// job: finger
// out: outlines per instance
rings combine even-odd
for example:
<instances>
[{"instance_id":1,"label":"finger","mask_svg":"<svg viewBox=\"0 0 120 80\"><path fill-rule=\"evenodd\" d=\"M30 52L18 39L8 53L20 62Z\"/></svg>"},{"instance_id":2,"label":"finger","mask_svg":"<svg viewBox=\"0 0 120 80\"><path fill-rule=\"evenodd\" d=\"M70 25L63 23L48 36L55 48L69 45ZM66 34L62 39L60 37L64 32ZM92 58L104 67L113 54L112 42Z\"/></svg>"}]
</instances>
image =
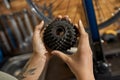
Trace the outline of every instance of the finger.
<instances>
[{"instance_id":1,"label":"finger","mask_svg":"<svg viewBox=\"0 0 120 80\"><path fill-rule=\"evenodd\" d=\"M85 30L81 20L79 20L79 24L78 25L80 35L79 38L80 36L79 41L79 46L84 46L82 44L86 45L87 47L89 44L89 37L86 31Z\"/></svg>"},{"instance_id":2,"label":"finger","mask_svg":"<svg viewBox=\"0 0 120 80\"><path fill-rule=\"evenodd\" d=\"M40 37L40 33L44 26L44 21L43 21L38 25L36 27L34 33L33 38L39 38Z\"/></svg>"},{"instance_id":3,"label":"finger","mask_svg":"<svg viewBox=\"0 0 120 80\"><path fill-rule=\"evenodd\" d=\"M40 24L36 26L34 33L35 34L36 34L40 33L44 26L44 21L40 21L42 22Z\"/></svg>"},{"instance_id":4,"label":"finger","mask_svg":"<svg viewBox=\"0 0 120 80\"><path fill-rule=\"evenodd\" d=\"M75 27L78 31L79 29L78 24L75 24Z\"/></svg>"},{"instance_id":5,"label":"finger","mask_svg":"<svg viewBox=\"0 0 120 80\"><path fill-rule=\"evenodd\" d=\"M61 58L63 61L68 62L69 62L69 58L68 55L67 55L62 52L55 50L56 51L52 51L52 54L57 56Z\"/></svg>"},{"instance_id":6,"label":"finger","mask_svg":"<svg viewBox=\"0 0 120 80\"><path fill-rule=\"evenodd\" d=\"M61 20L62 16L60 15L59 14L57 18L60 18Z\"/></svg>"},{"instance_id":7,"label":"finger","mask_svg":"<svg viewBox=\"0 0 120 80\"><path fill-rule=\"evenodd\" d=\"M67 15L66 14L63 18L70 21L71 23L71 20L69 16Z\"/></svg>"},{"instance_id":8,"label":"finger","mask_svg":"<svg viewBox=\"0 0 120 80\"><path fill-rule=\"evenodd\" d=\"M76 29L77 38L78 36L79 38L80 34L78 30L79 30L78 25L79 24L75 24L74 26Z\"/></svg>"},{"instance_id":9,"label":"finger","mask_svg":"<svg viewBox=\"0 0 120 80\"><path fill-rule=\"evenodd\" d=\"M59 15L55 18L55 20L59 20L63 18L61 17L63 16Z\"/></svg>"},{"instance_id":10,"label":"finger","mask_svg":"<svg viewBox=\"0 0 120 80\"><path fill-rule=\"evenodd\" d=\"M85 34L86 32L83 25L81 20L80 19L78 24L79 32L81 34Z\"/></svg>"},{"instance_id":11,"label":"finger","mask_svg":"<svg viewBox=\"0 0 120 80\"><path fill-rule=\"evenodd\" d=\"M35 31L41 31L42 30L44 25L44 21L40 21L42 22L40 24L36 26Z\"/></svg>"},{"instance_id":12,"label":"finger","mask_svg":"<svg viewBox=\"0 0 120 80\"><path fill-rule=\"evenodd\" d=\"M78 24L75 24L75 26L78 30Z\"/></svg>"}]
</instances>

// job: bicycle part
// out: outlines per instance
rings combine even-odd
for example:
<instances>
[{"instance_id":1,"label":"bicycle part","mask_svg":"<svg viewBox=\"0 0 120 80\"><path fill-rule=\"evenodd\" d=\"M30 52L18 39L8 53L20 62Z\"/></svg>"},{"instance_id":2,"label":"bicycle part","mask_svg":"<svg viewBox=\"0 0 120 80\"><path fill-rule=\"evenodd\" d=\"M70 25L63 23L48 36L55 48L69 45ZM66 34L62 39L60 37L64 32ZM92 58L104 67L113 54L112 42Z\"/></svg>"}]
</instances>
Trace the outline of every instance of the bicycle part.
<instances>
[{"instance_id":1,"label":"bicycle part","mask_svg":"<svg viewBox=\"0 0 120 80\"><path fill-rule=\"evenodd\" d=\"M98 48L94 50L98 50L100 51L95 51L96 58L99 59L96 61L103 61L104 62L105 61L103 52L102 51L104 50L102 50L100 38L97 25L96 19L94 11L93 4L91 0L90 1L86 0L83 1L83 2L86 12L86 16L88 19L88 24L90 28L91 33L94 46L98 46L97 47ZM88 7L90 8L87 8ZM89 17L89 15L90 15L90 16ZM97 52L97 53L96 54L96 52ZM99 52L99 53L98 54L98 52ZM94 48L95 48L95 47L94 47Z\"/></svg>"},{"instance_id":2,"label":"bicycle part","mask_svg":"<svg viewBox=\"0 0 120 80\"><path fill-rule=\"evenodd\" d=\"M8 42L4 32L2 30L0 33L0 37L3 42L3 43L5 46L7 50L7 51L11 51L11 48Z\"/></svg>"},{"instance_id":3,"label":"bicycle part","mask_svg":"<svg viewBox=\"0 0 120 80\"><path fill-rule=\"evenodd\" d=\"M115 5L115 2L112 2L115 0L108 0L110 1L104 0L93 0L94 4L95 2L94 6L97 18L98 25L99 29L103 29L103 28L107 27L117 21L120 17L120 11L119 6L120 8L119 4L120 6L119 2L118 5ZM40 6L44 5L43 6L46 4L48 9L49 8L51 7L51 6L48 5L52 5L52 13L54 17L55 16L56 16L60 14L63 15L68 15L72 18L73 22L75 19L81 19L79 18L83 16L80 16L80 12L81 13L79 9L80 9L80 5L82 5L79 0L76 0L76 2L72 2L71 0L62 1L64 0L52 0L50 1L46 0L44 1L40 0L39 3L40 1ZM42 9L39 15L38 11L39 13L39 8L36 6L34 2L36 1L32 0L34 1L31 0L27 0L27 2L31 8L31 10L35 12L37 15L41 17L40 19L44 20L46 23L50 21L47 21L48 17L43 14ZM108 2L111 7L111 10L107 8L110 8L104 3L107 3ZM107 11L108 16L104 16L106 13L103 11ZM100 16L104 17L103 18L102 21L98 21L102 19L101 18ZM62 6L64 5L65 7L63 8ZM69 12L69 11L72 13L71 15ZM104 8L105 10L101 10ZM36 2L38 3L37 0ZM37 8L37 12L36 10ZM76 6L73 6L74 5ZM105 5L105 8L104 7ZM43 15L40 15L41 14ZM76 15L73 15L74 14Z\"/></svg>"},{"instance_id":4,"label":"bicycle part","mask_svg":"<svg viewBox=\"0 0 120 80\"><path fill-rule=\"evenodd\" d=\"M33 31L30 21L28 14L28 12L25 8L23 11L23 13L25 21L29 34L30 38L33 34Z\"/></svg>"},{"instance_id":5,"label":"bicycle part","mask_svg":"<svg viewBox=\"0 0 120 80\"><path fill-rule=\"evenodd\" d=\"M31 41L32 32L31 32L31 28L28 27L31 27L32 27L29 21L29 20L27 13L25 14L24 12L20 13L22 12L19 12L15 13L16 18L18 22L18 24L23 35L23 40L24 38L23 42L24 41L23 43L24 47L28 46L28 45ZM24 25L24 22L25 20L26 25ZM27 22L28 20L28 23L26 23ZM26 19L27 17L28 19ZM24 19L24 21L22 20ZM26 31L28 30L28 32ZM30 31L31 33L29 33ZM29 35L31 34L31 36ZM23 18L22 19L22 17L23 17ZM29 25L30 25L31 26L29 26ZM26 29L26 27L27 27L27 28ZM29 28L30 29L28 29L28 28Z\"/></svg>"},{"instance_id":6,"label":"bicycle part","mask_svg":"<svg viewBox=\"0 0 120 80\"><path fill-rule=\"evenodd\" d=\"M3 0L4 4L7 9L10 9L11 8L10 4L10 0Z\"/></svg>"},{"instance_id":7,"label":"bicycle part","mask_svg":"<svg viewBox=\"0 0 120 80\"><path fill-rule=\"evenodd\" d=\"M15 38L11 30L9 24L8 26L7 17L5 15L1 15L0 17L2 25L3 25L4 31L6 34L9 40L11 45L13 48L14 49L18 48L17 47L17 44L15 40Z\"/></svg>"},{"instance_id":8,"label":"bicycle part","mask_svg":"<svg viewBox=\"0 0 120 80\"><path fill-rule=\"evenodd\" d=\"M23 48L24 46L22 36L19 29L16 21L14 17L13 18L13 14L9 14L11 15L8 15L9 20L12 26L10 27L12 27L12 31L13 31L17 41L18 41L19 48Z\"/></svg>"},{"instance_id":9,"label":"bicycle part","mask_svg":"<svg viewBox=\"0 0 120 80\"><path fill-rule=\"evenodd\" d=\"M33 0L26 0L28 4L31 8L31 9L39 18L40 19L45 21L45 23L49 23L51 20L45 16L44 15L43 13L39 11L39 8L35 5L36 4L31 1Z\"/></svg>"},{"instance_id":10,"label":"bicycle part","mask_svg":"<svg viewBox=\"0 0 120 80\"><path fill-rule=\"evenodd\" d=\"M32 18L32 23L34 27L39 24L39 23L38 19L36 15L30 14L31 20Z\"/></svg>"},{"instance_id":11,"label":"bicycle part","mask_svg":"<svg viewBox=\"0 0 120 80\"><path fill-rule=\"evenodd\" d=\"M11 51L11 49L6 36L5 34L6 33L2 31L4 31L4 27L3 29L1 22L0 25L0 34L1 42L2 40L4 44L7 50L7 51Z\"/></svg>"},{"instance_id":12,"label":"bicycle part","mask_svg":"<svg viewBox=\"0 0 120 80\"><path fill-rule=\"evenodd\" d=\"M46 28L44 34L44 38L43 36L45 44L51 49L54 50L67 51L65 50L69 49L76 43L77 39L77 31L75 30L77 30L73 24L69 21L66 19L55 19L54 21L49 24Z\"/></svg>"},{"instance_id":13,"label":"bicycle part","mask_svg":"<svg viewBox=\"0 0 120 80\"><path fill-rule=\"evenodd\" d=\"M114 14L114 16L102 23L98 25L99 29L101 29L105 28L105 27L110 25L118 20L119 20L120 16L120 8L119 11Z\"/></svg>"},{"instance_id":14,"label":"bicycle part","mask_svg":"<svg viewBox=\"0 0 120 80\"><path fill-rule=\"evenodd\" d=\"M106 61L102 48L100 38L97 24L95 15L93 5L92 0L83 0L83 2L86 12L86 16L88 20L88 25L89 25L92 37L93 45L94 60L95 59L94 61L95 65L94 66L96 67L95 70L97 73L95 73L96 75L95 76L97 80L100 80L98 78L101 74L103 76L104 74L104 78L107 78L108 79L109 77L110 79L111 75L108 64L107 65ZM103 79L105 80L107 79L105 79Z\"/></svg>"},{"instance_id":15,"label":"bicycle part","mask_svg":"<svg viewBox=\"0 0 120 80\"><path fill-rule=\"evenodd\" d=\"M20 15L20 13L16 13L16 18L20 27L21 31L22 31L25 41L27 41L28 34L27 33L23 23L22 19Z\"/></svg>"}]
</instances>

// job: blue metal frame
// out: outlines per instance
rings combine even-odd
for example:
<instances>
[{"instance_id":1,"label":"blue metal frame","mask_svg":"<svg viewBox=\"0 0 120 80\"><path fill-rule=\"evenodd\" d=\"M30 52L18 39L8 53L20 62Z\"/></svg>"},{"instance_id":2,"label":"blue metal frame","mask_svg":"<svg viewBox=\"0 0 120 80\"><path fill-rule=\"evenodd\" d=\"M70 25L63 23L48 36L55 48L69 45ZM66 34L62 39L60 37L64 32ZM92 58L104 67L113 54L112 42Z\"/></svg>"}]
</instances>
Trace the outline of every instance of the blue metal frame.
<instances>
[{"instance_id":1,"label":"blue metal frame","mask_svg":"<svg viewBox=\"0 0 120 80\"><path fill-rule=\"evenodd\" d=\"M97 26L96 18L93 6L92 1L93 0L84 0L85 9L87 14L86 13L88 21L91 32L93 41L95 42L99 40L100 40L98 29L98 24Z\"/></svg>"},{"instance_id":2,"label":"blue metal frame","mask_svg":"<svg viewBox=\"0 0 120 80\"><path fill-rule=\"evenodd\" d=\"M99 32L97 23L95 14L93 5L92 0L83 0L83 2L85 10L86 16L88 23L90 29L93 42L93 46L94 60L93 58L94 62L94 71L96 80L101 80L99 78L103 79L102 78L104 79L102 80L110 80L111 76L111 74L108 64L106 63L105 56L104 56L102 48L101 43Z\"/></svg>"},{"instance_id":3,"label":"blue metal frame","mask_svg":"<svg viewBox=\"0 0 120 80\"><path fill-rule=\"evenodd\" d=\"M98 27L96 20L96 18L93 6L92 0L83 0L83 2L85 10L86 16L88 23L90 29L93 42L94 46L93 45L94 49L93 47L94 51L94 54L96 58L97 61L101 61L105 62L105 60L103 52L101 45L101 43L99 34Z\"/></svg>"}]
</instances>

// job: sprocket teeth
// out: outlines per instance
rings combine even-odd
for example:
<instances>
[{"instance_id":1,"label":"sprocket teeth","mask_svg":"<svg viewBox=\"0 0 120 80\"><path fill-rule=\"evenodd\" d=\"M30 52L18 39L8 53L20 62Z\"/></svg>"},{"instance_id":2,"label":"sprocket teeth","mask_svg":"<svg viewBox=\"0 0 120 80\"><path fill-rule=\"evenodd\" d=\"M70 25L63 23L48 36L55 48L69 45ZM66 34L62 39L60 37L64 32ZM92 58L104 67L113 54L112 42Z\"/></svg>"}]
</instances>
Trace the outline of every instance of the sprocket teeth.
<instances>
[{"instance_id":1,"label":"sprocket teeth","mask_svg":"<svg viewBox=\"0 0 120 80\"><path fill-rule=\"evenodd\" d=\"M69 21L67 19L61 18L63 19L58 18L56 19L47 26L44 32L44 38L43 36L44 41L47 46L48 47L53 50L67 51L65 50L69 49L76 43L77 39L77 35L76 30L77 30L75 26L74 28L75 25L74 25ZM57 33L61 32L60 34ZM58 32L57 31L58 29Z\"/></svg>"}]
</instances>

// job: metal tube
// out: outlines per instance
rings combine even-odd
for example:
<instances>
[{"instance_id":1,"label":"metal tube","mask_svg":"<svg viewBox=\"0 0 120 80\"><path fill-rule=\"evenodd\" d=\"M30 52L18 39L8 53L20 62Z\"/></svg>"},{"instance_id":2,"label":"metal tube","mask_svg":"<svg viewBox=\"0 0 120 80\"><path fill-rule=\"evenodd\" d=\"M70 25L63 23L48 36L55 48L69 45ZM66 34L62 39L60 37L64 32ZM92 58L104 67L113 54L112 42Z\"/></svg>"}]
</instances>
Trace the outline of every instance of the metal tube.
<instances>
[{"instance_id":1,"label":"metal tube","mask_svg":"<svg viewBox=\"0 0 120 80\"><path fill-rule=\"evenodd\" d=\"M32 22L34 27L40 23L38 21L36 15L30 14L31 18L32 18Z\"/></svg>"},{"instance_id":2,"label":"metal tube","mask_svg":"<svg viewBox=\"0 0 120 80\"><path fill-rule=\"evenodd\" d=\"M24 47L23 46L23 41L22 36L19 29L18 30L18 26L12 14L10 15L8 15L8 17L11 23L13 30L14 34L16 37L20 48Z\"/></svg>"},{"instance_id":3,"label":"metal tube","mask_svg":"<svg viewBox=\"0 0 120 80\"><path fill-rule=\"evenodd\" d=\"M8 10L9 9L11 8L9 0L3 0L3 2Z\"/></svg>"},{"instance_id":4,"label":"metal tube","mask_svg":"<svg viewBox=\"0 0 120 80\"><path fill-rule=\"evenodd\" d=\"M94 63L95 65L93 66L97 68L94 68L96 80L99 80L99 76L102 80L101 76L102 77L103 77L103 80L104 80L104 78L110 80L109 77L110 79L111 75L110 71L109 66L106 62L104 54L102 48L100 37L98 29L98 27L95 14L93 6L92 0L83 0L84 8L85 6L86 15L88 22L89 27L90 27L91 34L93 42L93 47L94 59Z\"/></svg>"},{"instance_id":5,"label":"metal tube","mask_svg":"<svg viewBox=\"0 0 120 80\"><path fill-rule=\"evenodd\" d=\"M26 0L31 9L31 11L32 11L37 15L39 19L44 20L45 24L47 24L51 22L51 19L50 19L43 14L35 4L35 3L32 2L32 0Z\"/></svg>"},{"instance_id":6,"label":"metal tube","mask_svg":"<svg viewBox=\"0 0 120 80\"><path fill-rule=\"evenodd\" d=\"M94 46L95 50L94 49L95 53L94 51L97 61L105 61L105 59L102 48L99 34L98 27L96 20L96 18L93 6L92 0L83 0L83 3L85 8L87 20L88 20L88 24L90 28L91 33Z\"/></svg>"},{"instance_id":7,"label":"metal tube","mask_svg":"<svg viewBox=\"0 0 120 80\"><path fill-rule=\"evenodd\" d=\"M33 34L33 30L31 25L30 20L28 16L28 13L26 9L24 9L23 12L24 17L26 25L27 28L30 36L34 35Z\"/></svg>"},{"instance_id":8,"label":"metal tube","mask_svg":"<svg viewBox=\"0 0 120 80\"><path fill-rule=\"evenodd\" d=\"M0 33L1 39L3 42L7 50L7 51L11 51L11 49L6 37L4 32L2 30Z\"/></svg>"},{"instance_id":9,"label":"metal tube","mask_svg":"<svg viewBox=\"0 0 120 80\"><path fill-rule=\"evenodd\" d=\"M17 45L15 41L15 38L9 26L7 21L7 17L5 15L1 15L0 17L2 25L3 25L4 31L7 35L9 40L10 40L10 44L12 45L13 49L16 49L17 47Z\"/></svg>"},{"instance_id":10,"label":"metal tube","mask_svg":"<svg viewBox=\"0 0 120 80\"><path fill-rule=\"evenodd\" d=\"M19 13L16 13L16 18L18 22L20 28L22 32L25 39L26 42L27 40L28 34L27 33L24 25Z\"/></svg>"}]
</instances>

